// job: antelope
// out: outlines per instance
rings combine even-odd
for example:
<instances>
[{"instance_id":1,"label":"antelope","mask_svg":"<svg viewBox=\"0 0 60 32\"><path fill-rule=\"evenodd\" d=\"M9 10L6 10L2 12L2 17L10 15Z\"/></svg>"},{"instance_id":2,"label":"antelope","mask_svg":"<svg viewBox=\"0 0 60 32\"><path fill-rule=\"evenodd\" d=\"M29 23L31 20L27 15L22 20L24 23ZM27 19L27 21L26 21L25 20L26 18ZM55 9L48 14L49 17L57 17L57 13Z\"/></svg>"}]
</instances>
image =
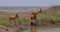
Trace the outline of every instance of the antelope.
<instances>
[{"instance_id":1,"label":"antelope","mask_svg":"<svg viewBox=\"0 0 60 32\"><path fill-rule=\"evenodd\" d=\"M35 23L37 20L37 16L36 15L41 12L43 12L41 10L37 12L37 10L32 10L31 13L30 17L30 21L31 27L30 32L36 32L36 29L37 23Z\"/></svg>"},{"instance_id":2,"label":"antelope","mask_svg":"<svg viewBox=\"0 0 60 32\"><path fill-rule=\"evenodd\" d=\"M17 14L12 14L10 15L9 13L8 17L10 24L14 24L15 26L16 22L15 19L18 18L18 14L16 13Z\"/></svg>"},{"instance_id":3,"label":"antelope","mask_svg":"<svg viewBox=\"0 0 60 32\"><path fill-rule=\"evenodd\" d=\"M32 25L36 26L37 25L32 23L36 21L37 21L37 16L36 15L42 11L40 10L41 11L33 10L31 11L30 20L34 20L35 21L31 21L31 25L34 26Z\"/></svg>"}]
</instances>

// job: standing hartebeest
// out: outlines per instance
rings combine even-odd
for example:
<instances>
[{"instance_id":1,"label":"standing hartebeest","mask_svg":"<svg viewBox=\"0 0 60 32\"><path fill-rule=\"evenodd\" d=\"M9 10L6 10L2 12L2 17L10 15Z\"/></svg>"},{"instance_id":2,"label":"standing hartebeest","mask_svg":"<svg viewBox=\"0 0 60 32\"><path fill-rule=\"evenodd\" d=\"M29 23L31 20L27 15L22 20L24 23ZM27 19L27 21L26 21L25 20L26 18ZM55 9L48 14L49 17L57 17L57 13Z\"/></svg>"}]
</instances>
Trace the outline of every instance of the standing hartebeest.
<instances>
[{"instance_id":1,"label":"standing hartebeest","mask_svg":"<svg viewBox=\"0 0 60 32\"><path fill-rule=\"evenodd\" d=\"M8 18L10 23L11 24L15 25L16 23L15 19L18 18L18 14L16 13L11 13L13 14L8 14Z\"/></svg>"},{"instance_id":2,"label":"standing hartebeest","mask_svg":"<svg viewBox=\"0 0 60 32\"><path fill-rule=\"evenodd\" d=\"M30 32L36 32L36 27L37 25L36 26L37 16L36 15L41 12L43 12L41 10L37 12L37 10L33 10L31 11L30 20L31 28Z\"/></svg>"},{"instance_id":3,"label":"standing hartebeest","mask_svg":"<svg viewBox=\"0 0 60 32\"><path fill-rule=\"evenodd\" d=\"M35 21L30 21L32 26L35 25L33 22L37 21L37 16L36 16L39 12L40 14L42 10L38 11L39 10L33 10L31 11L30 20L34 20Z\"/></svg>"},{"instance_id":4,"label":"standing hartebeest","mask_svg":"<svg viewBox=\"0 0 60 32\"><path fill-rule=\"evenodd\" d=\"M12 26L16 28L16 32L21 32L20 28L20 24L17 20L16 22L16 17L18 19L19 18L17 13L11 13L13 14L9 14L8 17L10 24L14 25Z\"/></svg>"}]
</instances>

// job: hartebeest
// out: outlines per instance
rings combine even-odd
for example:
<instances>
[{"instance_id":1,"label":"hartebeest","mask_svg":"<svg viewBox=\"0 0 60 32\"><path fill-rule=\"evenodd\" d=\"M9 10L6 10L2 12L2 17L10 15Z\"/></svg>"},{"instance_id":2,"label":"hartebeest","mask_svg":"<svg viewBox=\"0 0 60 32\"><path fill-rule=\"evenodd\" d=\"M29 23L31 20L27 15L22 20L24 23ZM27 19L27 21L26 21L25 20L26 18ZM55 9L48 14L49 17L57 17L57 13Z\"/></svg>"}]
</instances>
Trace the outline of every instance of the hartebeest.
<instances>
[{"instance_id":1,"label":"hartebeest","mask_svg":"<svg viewBox=\"0 0 60 32\"><path fill-rule=\"evenodd\" d=\"M33 10L32 9L30 17L30 21L31 27L30 32L36 32L36 28L37 24L36 22L37 20L37 16L36 15L42 11L40 10L41 11Z\"/></svg>"},{"instance_id":2,"label":"hartebeest","mask_svg":"<svg viewBox=\"0 0 60 32\"><path fill-rule=\"evenodd\" d=\"M31 11L30 20L32 27L34 25L35 26L37 25L32 22L38 21L37 20L37 16L36 15L42 11L40 10L41 11L33 10Z\"/></svg>"},{"instance_id":3,"label":"hartebeest","mask_svg":"<svg viewBox=\"0 0 60 32\"><path fill-rule=\"evenodd\" d=\"M8 17L10 24L14 24L15 26L16 22L15 19L18 18L18 14L16 12L15 14L11 13L13 14L8 14Z\"/></svg>"}]
</instances>

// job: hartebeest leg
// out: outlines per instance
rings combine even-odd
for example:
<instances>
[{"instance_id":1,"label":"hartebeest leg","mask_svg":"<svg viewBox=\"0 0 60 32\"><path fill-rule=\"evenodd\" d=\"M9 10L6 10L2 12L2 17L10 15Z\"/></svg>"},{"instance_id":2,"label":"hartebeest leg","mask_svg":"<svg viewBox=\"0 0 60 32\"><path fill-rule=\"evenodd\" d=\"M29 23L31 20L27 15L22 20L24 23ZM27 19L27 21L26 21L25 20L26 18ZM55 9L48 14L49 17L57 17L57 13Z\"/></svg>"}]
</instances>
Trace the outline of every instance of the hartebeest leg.
<instances>
[{"instance_id":1,"label":"hartebeest leg","mask_svg":"<svg viewBox=\"0 0 60 32\"><path fill-rule=\"evenodd\" d=\"M35 26L31 26L30 31L31 32L36 32L36 27Z\"/></svg>"},{"instance_id":2,"label":"hartebeest leg","mask_svg":"<svg viewBox=\"0 0 60 32\"><path fill-rule=\"evenodd\" d=\"M31 23L30 32L36 32L36 24L34 23L36 20L29 22Z\"/></svg>"}]
</instances>

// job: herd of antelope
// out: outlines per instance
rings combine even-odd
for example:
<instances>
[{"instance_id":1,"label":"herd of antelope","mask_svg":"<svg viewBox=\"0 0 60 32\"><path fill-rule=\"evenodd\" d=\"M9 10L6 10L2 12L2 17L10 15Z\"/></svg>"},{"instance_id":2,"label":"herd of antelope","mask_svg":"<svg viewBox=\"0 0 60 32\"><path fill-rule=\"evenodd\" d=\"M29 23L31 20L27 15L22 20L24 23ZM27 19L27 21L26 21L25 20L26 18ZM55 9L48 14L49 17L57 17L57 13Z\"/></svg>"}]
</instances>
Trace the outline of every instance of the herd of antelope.
<instances>
[{"instance_id":1,"label":"herd of antelope","mask_svg":"<svg viewBox=\"0 0 60 32\"><path fill-rule=\"evenodd\" d=\"M30 15L29 18L31 25L31 26L35 26L36 25L32 22L37 21L36 18L37 18L36 15L41 12L41 8L40 11L37 12L37 10L32 10ZM8 14L8 18L11 25L13 23L16 24L15 18L16 19L17 18L18 19L19 18L17 13L9 15ZM32 21L33 20L35 21Z\"/></svg>"},{"instance_id":2,"label":"herd of antelope","mask_svg":"<svg viewBox=\"0 0 60 32\"><path fill-rule=\"evenodd\" d=\"M30 15L29 18L31 28L32 28L31 31L30 32L32 31L33 28L34 29L34 25L36 27L37 26L35 22L37 21L37 15L36 17L37 14L42 12L41 8L38 12L38 10L32 10ZM10 24L16 25L16 21L17 22L15 19L17 18L18 20L19 17L17 13L13 13L15 14L10 14L12 15L8 14L8 17ZM19 23L18 26L20 25ZM32 32L36 32L34 31Z\"/></svg>"}]
</instances>

